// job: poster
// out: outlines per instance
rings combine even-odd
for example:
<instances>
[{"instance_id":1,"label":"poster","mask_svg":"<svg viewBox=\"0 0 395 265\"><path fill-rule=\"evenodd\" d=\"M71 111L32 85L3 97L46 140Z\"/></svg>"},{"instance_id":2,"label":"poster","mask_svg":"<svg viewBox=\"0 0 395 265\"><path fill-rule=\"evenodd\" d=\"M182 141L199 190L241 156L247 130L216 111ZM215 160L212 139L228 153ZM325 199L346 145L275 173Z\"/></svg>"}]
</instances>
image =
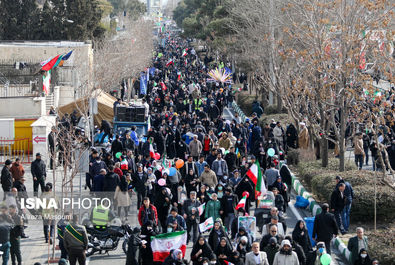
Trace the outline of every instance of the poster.
<instances>
[{"instance_id":1,"label":"poster","mask_svg":"<svg viewBox=\"0 0 395 265\"><path fill-rule=\"evenodd\" d=\"M252 238L257 238L255 237L256 231L256 217L252 216L239 216L238 219L238 230L240 227L244 227L245 228L247 233L251 235Z\"/></svg>"}]
</instances>

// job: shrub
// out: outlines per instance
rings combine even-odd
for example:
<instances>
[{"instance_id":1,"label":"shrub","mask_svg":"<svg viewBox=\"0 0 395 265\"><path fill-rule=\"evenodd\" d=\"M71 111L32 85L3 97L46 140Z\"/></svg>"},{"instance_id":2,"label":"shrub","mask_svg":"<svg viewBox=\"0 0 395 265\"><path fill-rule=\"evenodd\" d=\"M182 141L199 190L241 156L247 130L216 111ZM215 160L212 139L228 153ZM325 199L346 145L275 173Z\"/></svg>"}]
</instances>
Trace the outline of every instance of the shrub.
<instances>
[{"instance_id":1,"label":"shrub","mask_svg":"<svg viewBox=\"0 0 395 265\"><path fill-rule=\"evenodd\" d=\"M298 165L299 161L299 150L297 149L289 149L287 153L287 164L290 165Z\"/></svg>"},{"instance_id":2,"label":"shrub","mask_svg":"<svg viewBox=\"0 0 395 265\"><path fill-rule=\"evenodd\" d=\"M335 187L335 178L338 174L352 185L354 192L354 199L351 211L351 215L352 221L362 221L373 220L374 214L374 183L375 173L371 171L350 170L342 172L337 171L338 164L336 163L336 159L330 159L328 168L324 169L320 167L321 161L301 162L298 166L299 176L307 189L312 191L317 201L330 202L330 197ZM377 188L377 219L383 221L395 220L395 202L392 189L385 184L380 179L380 175L378 175ZM355 165L350 164L345 167L348 169L355 168Z\"/></svg>"},{"instance_id":3,"label":"shrub","mask_svg":"<svg viewBox=\"0 0 395 265\"><path fill-rule=\"evenodd\" d=\"M378 230L376 233L372 232L365 232L368 237L368 244L369 254L371 258L375 258L379 259L381 265L393 265L395 260L395 252L393 251L395 248L395 229L387 229L383 230Z\"/></svg>"}]
</instances>

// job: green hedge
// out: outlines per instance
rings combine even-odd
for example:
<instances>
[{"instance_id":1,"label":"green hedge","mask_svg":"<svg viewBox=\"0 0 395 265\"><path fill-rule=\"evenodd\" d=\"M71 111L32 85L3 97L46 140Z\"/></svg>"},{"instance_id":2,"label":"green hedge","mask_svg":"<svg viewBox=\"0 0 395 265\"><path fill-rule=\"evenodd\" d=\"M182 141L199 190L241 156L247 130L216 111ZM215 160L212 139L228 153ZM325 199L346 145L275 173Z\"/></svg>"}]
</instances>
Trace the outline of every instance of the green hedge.
<instances>
[{"instance_id":1,"label":"green hedge","mask_svg":"<svg viewBox=\"0 0 395 265\"><path fill-rule=\"evenodd\" d=\"M337 172L338 163L338 159L330 159L328 168L322 169L320 166L321 161L303 162L299 163L298 168L299 177L309 190L311 190L317 200L323 202L329 202L331 194L335 186L335 178L338 174L352 185L355 195L351 211L351 217L352 221L367 221L373 220L374 214L374 179L375 175L373 171L355 170L354 164L346 164L346 172ZM395 219L395 201L394 190L378 180L377 185L377 219L381 221L391 221Z\"/></svg>"}]
</instances>

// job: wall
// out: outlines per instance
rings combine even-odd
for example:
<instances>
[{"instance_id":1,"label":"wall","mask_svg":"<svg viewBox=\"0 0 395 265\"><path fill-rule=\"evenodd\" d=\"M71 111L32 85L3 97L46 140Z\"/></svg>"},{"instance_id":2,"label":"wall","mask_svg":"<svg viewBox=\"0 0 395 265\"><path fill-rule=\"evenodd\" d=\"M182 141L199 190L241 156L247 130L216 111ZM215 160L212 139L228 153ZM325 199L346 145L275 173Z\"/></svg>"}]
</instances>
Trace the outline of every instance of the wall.
<instances>
[{"instance_id":1,"label":"wall","mask_svg":"<svg viewBox=\"0 0 395 265\"><path fill-rule=\"evenodd\" d=\"M36 119L40 117L45 114L46 110L45 97L16 97L14 98L0 98L0 118L4 118L27 119Z\"/></svg>"}]
</instances>

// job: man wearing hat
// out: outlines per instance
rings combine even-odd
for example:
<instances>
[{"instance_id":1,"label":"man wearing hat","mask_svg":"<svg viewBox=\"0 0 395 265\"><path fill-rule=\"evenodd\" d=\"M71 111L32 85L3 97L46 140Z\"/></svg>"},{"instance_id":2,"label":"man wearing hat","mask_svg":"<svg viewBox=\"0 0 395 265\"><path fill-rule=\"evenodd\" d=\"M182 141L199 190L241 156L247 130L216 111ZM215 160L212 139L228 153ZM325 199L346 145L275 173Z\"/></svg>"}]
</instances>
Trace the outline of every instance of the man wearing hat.
<instances>
[{"instance_id":1,"label":"man wearing hat","mask_svg":"<svg viewBox=\"0 0 395 265\"><path fill-rule=\"evenodd\" d=\"M289 240L284 240L281 242L281 246L280 250L275 256L274 260L273 265L279 265L283 264L292 265L299 265L299 261L296 252L292 251L292 246Z\"/></svg>"},{"instance_id":2,"label":"man wearing hat","mask_svg":"<svg viewBox=\"0 0 395 265\"><path fill-rule=\"evenodd\" d=\"M41 154L40 153L36 153L36 159L32 162L31 167L31 171L33 178L33 180L34 196L38 197L38 189L39 185L41 187L41 191L44 192L46 175L46 166L44 162L41 158Z\"/></svg>"},{"instance_id":3,"label":"man wearing hat","mask_svg":"<svg viewBox=\"0 0 395 265\"><path fill-rule=\"evenodd\" d=\"M11 190L13 183L12 175L10 171L10 169L12 162L12 161L8 159L5 161L5 165L3 168L1 172L1 182L2 188L4 192L3 200L7 199L6 198L6 194L11 191Z\"/></svg>"}]
</instances>

